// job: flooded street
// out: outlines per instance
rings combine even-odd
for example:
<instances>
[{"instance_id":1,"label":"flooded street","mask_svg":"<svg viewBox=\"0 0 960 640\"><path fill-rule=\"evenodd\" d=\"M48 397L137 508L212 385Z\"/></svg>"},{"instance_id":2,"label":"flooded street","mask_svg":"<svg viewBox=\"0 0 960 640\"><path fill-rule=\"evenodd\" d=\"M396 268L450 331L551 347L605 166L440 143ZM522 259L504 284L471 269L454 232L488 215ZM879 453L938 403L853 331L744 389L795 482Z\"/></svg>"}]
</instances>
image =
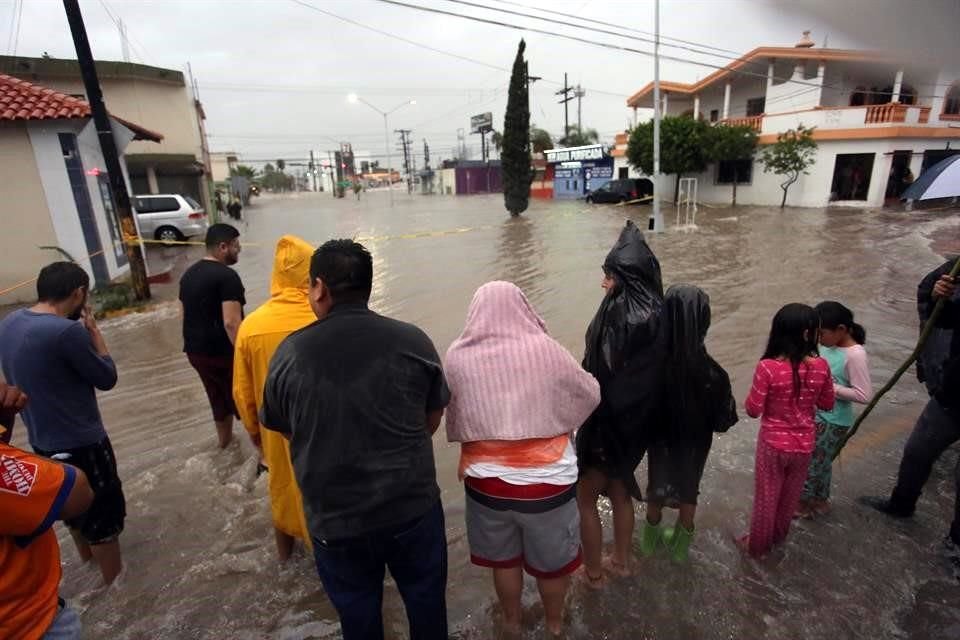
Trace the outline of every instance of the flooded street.
<instances>
[{"instance_id":1,"label":"flooded street","mask_svg":"<svg viewBox=\"0 0 960 640\"><path fill-rule=\"evenodd\" d=\"M910 372L883 401L846 452L835 474L835 510L830 516L796 525L785 548L759 563L743 557L732 539L746 530L751 506L757 421L745 419L715 441L703 480L697 532L688 565L676 566L663 557L637 561L633 578L613 580L599 593L574 587L570 611L570 638L960 638L960 588L939 551L952 512L955 447L936 466L913 521L893 522L854 503L859 494L883 494L891 488L904 441L927 396ZM239 424L234 430L244 442L218 452L211 415L199 380L183 356L174 284L154 287L163 302L153 311L104 322L103 328L120 373L119 385L100 397L107 429L115 446L128 503L127 527L121 542L126 561L126 575L107 591L96 590L97 571L81 566L62 526L58 525L65 565L63 592L83 613L86 638L287 639L340 637L336 617L305 552L277 569L264 477L256 478L256 460ZM442 354L460 331L474 290L486 281L505 278L521 286L553 332L579 359L583 352L583 334L602 297L600 265L628 215L645 228L648 209L534 200L524 217L509 219L499 196L398 198L392 209L384 192L371 192L359 202L320 194L262 198L249 208L238 270L247 288L248 313L266 299L275 240L289 232L316 244L335 237L357 237L374 253L373 309L423 327ZM701 286L711 295L714 322L708 342L713 355L730 372L738 401L744 399L773 314L784 302L838 299L854 310L867 331L874 384L878 388L911 350L918 334L914 293L920 277L943 261L938 252L960 249L958 212L914 213L737 207L701 209L695 230L672 230L648 240L661 261L665 285L687 282ZM447 514L450 567L448 603L452 634L459 638L494 638L495 598L488 572L470 565L463 519L463 491L456 474L459 447L446 443L442 428L435 440L438 477ZM388 638L406 638L406 622L397 592L389 583L385 603ZM527 638L542 638L542 613L531 581L525 594ZM158 249L161 260L186 250ZM644 464L637 472L646 486Z\"/></svg>"}]
</instances>

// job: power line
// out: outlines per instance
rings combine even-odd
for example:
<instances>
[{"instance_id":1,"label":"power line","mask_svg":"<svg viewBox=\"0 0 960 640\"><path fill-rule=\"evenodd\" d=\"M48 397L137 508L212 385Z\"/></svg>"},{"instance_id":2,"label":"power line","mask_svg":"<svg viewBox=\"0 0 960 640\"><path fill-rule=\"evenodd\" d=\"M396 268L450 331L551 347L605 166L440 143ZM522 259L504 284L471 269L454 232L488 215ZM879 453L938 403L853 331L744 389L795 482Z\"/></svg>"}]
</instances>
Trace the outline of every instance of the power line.
<instances>
[{"instance_id":1,"label":"power line","mask_svg":"<svg viewBox=\"0 0 960 640\"><path fill-rule=\"evenodd\" d=\"M539 28L514 24L502 20L462 14L438 8L405 3L397 0L374 0L385 4L492 25L515 30L524 31L560 38L596 47L638 54L648 57L654 57L653 52L608 42L602 42ZM768 79L768 74L730 68L710 63L660 54L660 59L710 68L735 74ZM842 87L792 79L774 77L775 80L814 87L825 87L844 90ZM558 25L572 27L593 32L603 31L579 25L571 25L548 20L543 18L538 18ZM938 98L943 96L918 96L916 98ZM620 34L613 34L626 39L637 39Z\"/></svg>"},{"instance_id":2,"label":"power line","mask_svg":"<svg viewBox=\"0 0 960 640\"><path fill-rule=\"evenodd\" d=\"M482 9L538 20L552 24L558 24L618 37L622 37L654 44L655 40L650 38L625 35L621 33L598 28L566 23L528 13L499 8L464 0L444 0L451 3ZM717 53L681 44L674 44L664 43L661 38L660 46L675 48L703 55L708 55L733 60L740 59L742 53L732 57L726 54ZM610 23L575 17L572 19L588 22L592 22L619 29L643 33L632 29L628 29ZM570 16L564 16L569 20Z\"/></svg>"},{"instance_id":3,"label":"power line","mask_svg":"<svg viewBox=\"0 0 960 640\"><path fill-rule=\"evenodd\" d=\"M293 3L366 30L407 43L413 46L492 69L510 73L511 69L466 56L436 48L400 35L383 30L322 9L302 0L288 0ZM593 88L587 88L590 92L619 97L630 97L627 93L606 91ZM559 85L563 84L555 80L543 79L548 83ZM410 7L412 5L400 5Z\"/></svg>"},{"instance_id":4,"label":"power line","mask_svg":"<svg viewBox=\"0 0 960 640\"><path fill-rule=\"evenodd\" d=\"M536 7L531 7L515 2L511 2L507 0L494 0L500 4L519 7L559 16L568 20L572 17L577 20L598 25L617 28L626 31L648 36L654 36L657 34L598 20L577 16L572 16L558 11ZM720 52L733 54L739 56L743 54L737 51L668 36L662 34L659 36L661 46L667 46L664 40L687 44L715 50Z\"/></svg>"},{"instance_id":5,"label":"power line","mask_svg":"<svg viewBox=\"0 0 960 640\"><path fill-rule=\"evenodd\" d=\"M22 14L23 10L24 0L20 0L16 18L16 29L13 41L12 56L16 57L16 52L18 47L19 37L20 32L22 24Z\"/></svg>"},{"instance_id":6,"label":"power line","mask_svg":"<svg viewBox=\"0 0 960 640\"><path fill-rule=\"evenodd\" d=\"M13 38L16 25L18 4L23 0L14 0L14 3L11 9L11 18L8 39L7 45L4 52L9 55L12 49Z\"/></svg>"}]
</instances>

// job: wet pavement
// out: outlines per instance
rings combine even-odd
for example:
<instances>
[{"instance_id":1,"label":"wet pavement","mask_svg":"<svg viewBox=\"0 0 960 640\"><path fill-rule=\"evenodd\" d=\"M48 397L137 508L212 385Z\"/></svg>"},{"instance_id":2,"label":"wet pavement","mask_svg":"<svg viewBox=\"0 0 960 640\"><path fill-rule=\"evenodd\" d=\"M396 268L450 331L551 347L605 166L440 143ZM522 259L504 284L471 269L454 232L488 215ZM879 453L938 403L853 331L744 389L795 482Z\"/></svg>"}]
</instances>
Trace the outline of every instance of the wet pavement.
<instances>
[{"instance_id":1,"label":"wet pavement","mask_svg":"<svg viewBox=\"0 0 960 640\"><path fill-rule=\"evenodd\" d=\"M742 557L733 538L746 530L751 504L756 421L745 419L715 441L703 480L697 531L688 565L678 566L661 557L636 561L634 577L612 580L605 590L591 593L577 585L570 598L570 638L960 638L960 586L940 552L952 509L956 447L940 459L912 521L896 523L856 505L856 496L889 491L907 434L927 395L910 373L882 403L846 451L835 473L835 509L827 518L797 523L785 547L761 562ZM150 312L107 321L102 325L121 374L117 388L100 396L103 413L116 450L128 502L127 528L121 540L128 568L119 583L105 591L96 588L97 572L82 565L59 524L65 569L62 592L82 610L86 638L286 639L339 637L336 617L304 552L277 568L264 477L256 479L254 456L245 441L218 452L212 421L199 381L181 353L175 284L154 286L160 304ZM507 279L519 284L546 320L553 335L580 358L584 331L602 296L600 265L628 215L644 226L649 209L534 201L524 217L509 219L499 196L399 198L392 209L385 193L370 192L359 202L318 193L262 198L245 211L244 249L237 267L247 287L248 311L266 299L274 242L284 233L296 234L315 244L333 237L358 237L371 249L375 261L374 310L421 325L442 353L460 331L473 290L490 279ZM714 321L708 341L713 356L730 371L736 396L743 400L773 313L785 302L837 299L850 306L866 329L874 383L878 387L910 351L918 335L914 296L918 279L943 261L938 253L960 250L960 212L921 213L740 207L700 209L696 229L671 229L649 241L661 261L666 285L685 282L701 286L711 295ZM456 476L458 447L446 443L441 431L436 438L437 471L447 515L450 564L448 603L452 634L460 638L495 638L497 610L489 573L470 565L463 521L463 492ZM388 638L406 638L404 611L394 587L388 584L385 606ZM531 581L525 593L525 638L543 637L542 613ZM150 261L187 263L199 248L152 248ZM645 464L637 472L645 486Z\"/></svg>"}]
</instances>

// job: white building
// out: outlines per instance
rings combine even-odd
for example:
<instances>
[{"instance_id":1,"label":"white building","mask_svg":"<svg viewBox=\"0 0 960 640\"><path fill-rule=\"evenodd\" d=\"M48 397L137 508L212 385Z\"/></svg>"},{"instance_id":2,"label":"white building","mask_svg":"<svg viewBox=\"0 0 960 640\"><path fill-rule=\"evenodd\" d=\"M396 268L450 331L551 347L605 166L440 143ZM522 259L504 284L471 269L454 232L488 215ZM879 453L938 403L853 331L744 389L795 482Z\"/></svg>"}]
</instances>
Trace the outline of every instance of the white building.
<instances>
[{"instance_id":1,"label":"white building","mask_svg":"<svg viewBox=\"0 0 960 640\"><path fill-rule=\"evenodd\" d=\"M818 144L815 165L790 188L788 205L818 207L829 205L878 206L900 194L908 168L915 178L926 168L949 155L960 153L960 60L953 69L937 68L917 62L906 62L883 52L814 48L806 32L803 40L794 47L760 47L695 83L661 82L662 107L664 115L690 115L716 123L749 124L758 131L761 146L775 142L778 134L801 125L815 127L814 138ZM741 166L736 199L741 204L780 205L782 176L764 172L757 157ZM701 201L730 203L732 166L721 163L696 176ZM636 117L638 108L653 108L653 87L651 82L627 100ZM633 172L623 160L626 138L618 139L616 174ZM665 199L672 199L675 176L662 176L658 188Z\"/></svg>"},{"instance_id":2,"label":"white building","mask_svg":"<svg viewBox=\"0 0 960 640\"><path fill-rule=\"evenodd\" d=\"M229 180L232 174L232 170L236 168L239 163L239 156L236 152L230 151L224 151L222 152L210 152L211 175L214 182L221 182Z\"/></svg>"},{"instance_id":3,"label":"white building","mask_svg":"<svg viewBox=\"0 0 960 640\"><path fill-rule=\"evenodd\" d=\"M83 101L0 73L0 176L0 198L5 203L0 212L0 253L3 257L0 273L0 288L5 290L20 282L32 285L13 288L0 299L0 304L36 299L32 281L45 264L66 259L65 252L86 270L96 285L105 284L129 271L121 233L114 211L114 202L89 105ZM111 116L115 142L121 154L134 141L160 143L162 136L127 121ZM125 161L121 155L121 163L126 173Z\"/></svg>"},{"instance_id":4,"label":"white building","mask_svg":"<svg viewBox=\"0 0 960 640\"><path fill-rule=\"evenodd\" d=\"M97 60L96 67L106 107L117 117L137 122L164 135L160 144L135 141L128 147L126 156L132 192L138 194L176 193L190 196L204 204L208 211L212 210L211 192L208 184L211 177L210 160L206 145L205 113L190 84L181 71L125 62ZM72 59L64 59L0 56L0 72L84 100L85 91L78 62Z\"/></svg>"}]
</instances>

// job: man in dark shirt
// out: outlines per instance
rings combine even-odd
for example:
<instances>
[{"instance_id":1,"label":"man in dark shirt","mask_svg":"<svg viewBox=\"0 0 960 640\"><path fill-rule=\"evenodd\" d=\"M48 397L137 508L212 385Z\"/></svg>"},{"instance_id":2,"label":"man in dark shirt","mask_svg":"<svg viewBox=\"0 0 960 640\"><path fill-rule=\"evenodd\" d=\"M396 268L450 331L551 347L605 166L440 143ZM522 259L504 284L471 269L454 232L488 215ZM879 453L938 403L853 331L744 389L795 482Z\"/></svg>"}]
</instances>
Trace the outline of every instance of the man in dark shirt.
<instances>
[{"instance_id":1,"label":"man in dark shirt","mask_svg":"<svg viewBox=\"0 0 960 640\"><path fill-rule=\"evenodd\" d=\"M110 584L123 568L118 538L124 527L125 501L112 447L101 418L95 390L111 390L117 382L117 370L88 304L89 275L75 263L57 262L42 268L37 281L38 303L31 308L14 311L0 323L0 358L6 382L17 387L31 399L22 413L31 446L40 455L68 463L85 471L94 492L93 504L85 516L66 521L83 561L93 558L98 564L105 583Z\"/></svg>"},{"instance_id":2,"label":"man in dark shirt","mask_svg":"<svg viewBox=\"0 0 960 640\"><path fill-rule=\"evenodd\" d=\"M208 254L188 269L181 278L179 298L182 305L184 349L190 363L199 374L210 403L217 431L220 448L225 448L232 439L233 418L236 414L232 393L233 355L237 332L243 318L244 288L239 275L229 266L237 263L240 250L239 231L229 224L214 224L208 230L205 243Z\"/></svg>"},{"instance_id":3,"label":"man in dark shirt","mask_svg":"<svg viewBox=\"0 0 960 640\"><path fill-rule=\"evenodd\" d=\"M936 326L952 331L952 339L948 356L943 364L942 373L931 389L931 397L906 443L898 474L897 483L889 498L862 497L861 502L891 516L902 518L911 517L934 464L946 449L960 440L960 308L955 280L948 275L954 264L952 259L927 276L921 284L918 293L919 304L932 310L934 302L943 299L944 305ZM953 523L945 543L960 576L960 460L956 469L956 502Z\"/></svg>"},{"instance_id":4,"label":"man in dark shirt","mask_svg":"<svg viewBox=\"0 0 960 640\"><path fill-rule=\"evenodd\" d=\"M310 263L310 302L319 321L289 336L275 352L265 386L260 419L262 426L290 437L292 463L303 497L318 572L327 593L339 613L345 640L382 638L382 599L384 568L388 566L406 606L411 639L447 638L445 594L447 558L444 518L436 479L432 440L450 396L443 374L439 357L430 339L418 327L376 314L367 308L372 286L372 258L364 247L349 240L334 240L317 249Z\"/></svg>"}]
</instances>

